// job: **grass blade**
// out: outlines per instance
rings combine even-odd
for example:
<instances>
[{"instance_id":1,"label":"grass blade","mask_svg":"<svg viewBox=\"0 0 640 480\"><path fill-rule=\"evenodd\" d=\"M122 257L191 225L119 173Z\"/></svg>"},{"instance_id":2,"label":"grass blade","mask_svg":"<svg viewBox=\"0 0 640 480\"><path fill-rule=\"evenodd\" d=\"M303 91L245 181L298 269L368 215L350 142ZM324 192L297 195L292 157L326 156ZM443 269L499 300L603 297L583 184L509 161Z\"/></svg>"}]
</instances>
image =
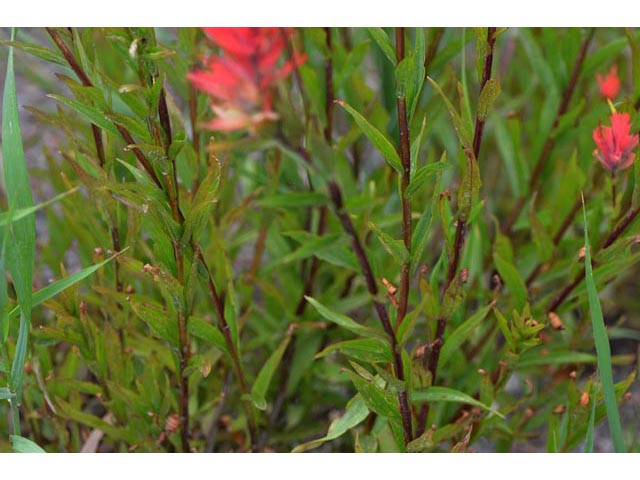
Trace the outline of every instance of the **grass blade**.
<instances>
[{"instance_id":1,"label":"grass blade","mask_svg":"<svg viewBox=\"0 0 640 480\"><path fill-rule=\"evenodd\" d=\"M18 299L23 306L14 360L11 371L11 380L18 399L21 397L21 390L27 351L28 334L31 317L32 285L35 251L35 218L33 214L13 222L9 228L6 260L7 268L11 274ZM14 70L14 49L10 46L3 97L2 118L2 140L3 171L9 209L14 210L33 207L33 201L21 135ZM15 37L15 29L12 29L12 41Z\"/></svg>"},{"instance_id":2,"label":"grass blade","mask_svg":"<svg viewBox=\"0 0 640 480\"><path fill-rule=\"evenodd\" d=\"M600 302L593 275L591 260L586 211L584 204L584 199L582 197L584 226L585 260L585 279L597 357L598 372L601 378L605 405L610 432L614 446L614 450L618 453L625 453L625 446L615 394L611 362L611 352Z\"/></svg>"},{"instance_id":3,"label":"grass blade","mask_svg":"<svg viewBox=\"0 0 640 480\"><path fill-rule=\"evenodd\" d=\"M86 278L115 258L118 255L125 252L128 248L128 247L103 261L61 279L50 284L34 293L32 299L32 307L38 306L61 292ZM21 305L16 305L9 313L10 319L20 313Z\"/></svg>"},{"instance_id":4,"label":"grass blade","mask_svg":"<svg viewBox=\"0 0 640 480\"><path fill-rule=\"evenodd\" d=\"M78 191L78 186L73 188L37 205L25 208L16 209L11 215L9 212L0 212L0 228L5 226L34 214L36 212L60 200Z\"/></svg>"},{"instance_id":5,"label":"grass blade","mask_svg":"<svg viewBox=\"0 0 640 480\"><path fill-rule=\"evenodd\" d=\"M16 435L11 435L10 437L15 453L48 453L32 441L26 438Z\"/></svg>"}]
</instances>

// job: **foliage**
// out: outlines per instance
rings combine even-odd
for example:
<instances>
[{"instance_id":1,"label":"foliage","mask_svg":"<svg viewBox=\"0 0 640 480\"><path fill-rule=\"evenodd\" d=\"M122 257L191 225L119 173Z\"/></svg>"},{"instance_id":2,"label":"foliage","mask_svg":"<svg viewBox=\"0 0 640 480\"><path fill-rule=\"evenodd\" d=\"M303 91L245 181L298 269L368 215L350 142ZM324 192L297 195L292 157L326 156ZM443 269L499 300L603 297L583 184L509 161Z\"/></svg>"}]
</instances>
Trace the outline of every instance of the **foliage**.
<instances>
[{"instance_id":1,"label":"foliage","mask_svg":"<svg viewBox=\"0 0 640 480\"><path fill-rule=\"evenodd\" d=\"M515 451L526 445L555 452L592 451L597 428L608 417L617 450L637 448L637 420L615 421L634 384L639 322L635 284L627 278L639 261L640 165L632 150L637 146L639 85L638 32L615 29L490 29L246 29L259 45L280 34L260 68L243 49L242 33L195 29L109 28L19 30L15 39L2 30L2 58L9 58L4 88L2 142L4 182L0 218L0 308L1 314L0 413L0 450L61 452L290 451L420 452ZM604 166L635 163L632 168L606 170L593 156L596 135L601 158L607 155L607 122L624 117L625 159L608 156ZM57 136L58 143L33 146L27 123ZM33 84L39 100L19 98L21 82ZM228 79L234 88L208 96L216 82ZM234 55L237 69L225 76L218 73ZM602 74L610 87L620 71L620 84L601 94Z\"/></svg>"}]
</instances>

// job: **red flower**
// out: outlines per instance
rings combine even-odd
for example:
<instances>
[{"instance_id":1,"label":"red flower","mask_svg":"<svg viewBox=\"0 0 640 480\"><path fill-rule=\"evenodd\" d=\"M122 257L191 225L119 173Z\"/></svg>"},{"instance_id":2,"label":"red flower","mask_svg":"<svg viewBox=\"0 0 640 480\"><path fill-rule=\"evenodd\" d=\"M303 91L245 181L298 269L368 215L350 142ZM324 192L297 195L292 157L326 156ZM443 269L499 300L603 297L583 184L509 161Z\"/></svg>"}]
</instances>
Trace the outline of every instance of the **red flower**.
<instances>
[{"instance_id":1,"label":"red flower","mask_svg":"<svg viewBox=\"0 0 640 480\"><path fill-rule=\"evenodd\" d=\"M638 146L639 141L638 134L630 134L631 125L629 113L615 113L610 116L611 123L611 127L599 125L593 132L593 138L598 148L594 152L594 156L608 169L613 173L617 170L625 169L632 165L635 155L632 151Z\"/></svg>"},{"instance_id":2,"label":"red flower","mask_svg":"<svg viewBox=\"0 0 640 480\"><path fill-rule=\"evenodd\" d=\"M226 28L202 28L208 37L221 48L220 55L211 55L206 62L206 69L191 72L188 76L195 88L208 93L211 97L211 106L217 117L205 126L211 130L230 131L248 128L253 130L262 123L278 119L278 114L272 110L272 89L276 81L286 77L299 65L306 61L306 56L294 52L291 58L280 65L279 61L285 49L287 41L295 31L290 28Z\"/></svg>"},{"instance_id":3,"label":"red flower","mask_svg":"<svg viewBox=\"0 0 640 480\"><path fill-rule=\"evenodd\" d=\"M601 74L596 74L596 78L598 82L600 89L601 94L606 98L610 100L614 100L617 96L619 92L620 88L620 80L617 74L617 66L613 65L610 70L608 74L603 78Z\"/></svg>"}]
</instances>

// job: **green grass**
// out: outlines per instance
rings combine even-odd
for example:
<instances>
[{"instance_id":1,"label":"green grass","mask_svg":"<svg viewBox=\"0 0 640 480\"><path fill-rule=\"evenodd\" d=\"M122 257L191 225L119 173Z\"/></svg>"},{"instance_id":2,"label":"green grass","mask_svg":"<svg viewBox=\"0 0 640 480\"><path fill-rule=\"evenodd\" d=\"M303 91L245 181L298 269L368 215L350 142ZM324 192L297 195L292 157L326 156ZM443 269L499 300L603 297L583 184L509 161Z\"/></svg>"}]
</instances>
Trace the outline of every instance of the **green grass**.
<instances>
[{"instance_id":1,"label":"green grass","mask_svg":"<svg viewBox=\"0 0 640 480\"><path fill-rule=\"evenodd\" d=\"M615 451L623 454L626 450L614 388L613 375L611 360L611 351L601 305L593 275L587 217L583 197L584 242L585 248L585 279L594 340L596 348L598 371L601 380L609 427ZM589 426L590 436L593 436L592 419L592 413ZM593 448L593 440L588 440L588 447ZM595 403L595 397L591 400Z\"/></svg>"}]
</instances>

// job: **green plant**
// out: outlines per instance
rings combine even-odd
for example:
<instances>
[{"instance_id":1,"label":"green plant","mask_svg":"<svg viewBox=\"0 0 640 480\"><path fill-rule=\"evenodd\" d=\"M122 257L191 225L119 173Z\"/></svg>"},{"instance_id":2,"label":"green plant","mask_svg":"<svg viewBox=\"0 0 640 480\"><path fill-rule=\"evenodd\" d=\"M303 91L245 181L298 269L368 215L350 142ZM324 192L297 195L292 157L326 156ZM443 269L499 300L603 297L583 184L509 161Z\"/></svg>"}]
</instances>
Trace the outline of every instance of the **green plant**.
<instances>
[{"instance_id":1,"label":"green plant","mask_svg":"<svg viewBox=\"0 0 640 480\"><path fill-rule=\"evenodd\" d=\"M616 450L634 449L615 419L622 400L635 381L635 355L620 351L621 339L637 342L637 299L622 290L628 282L621 274L637 264L638 162L632 164L640 90L638 33L616 29L395 28L327 29L53 28L23 32L2 44L39 58L56 74L53 81L9 61L3 106L3 149L6 207L0 217L0 274L6 266L12 282L0 285L3 336L1 397L11 399L13 430L48 451L253 451L464 452L486 442L496 451L516 451L526 442L554 452L597 449L595 426L608 417ZM18 122L14 75L38 78L51 103L27 106L29 121L60 134L60 146L43 145L44 166L26 168ZM628 118L630 131L611 126L626 142L625 158L607 156L607 117ZM634 84L599 91L595 73L607 72L614 60L620 72L629 70ZM48 230L48 243L35 242L34 215ZM67 275L68 255L86 268ZM51 198L32 208L29 177L39 199ZM13 448L27 450L34 446L16 438ZM577 218L584 192L584 226ZM60 280L44 287L47 271ZM9 450L9 436L3 436L0 445ZM602 165L592 157L597 145ZM10 429L0 416L0 432Z\"/></svg>"}]
</instances>

